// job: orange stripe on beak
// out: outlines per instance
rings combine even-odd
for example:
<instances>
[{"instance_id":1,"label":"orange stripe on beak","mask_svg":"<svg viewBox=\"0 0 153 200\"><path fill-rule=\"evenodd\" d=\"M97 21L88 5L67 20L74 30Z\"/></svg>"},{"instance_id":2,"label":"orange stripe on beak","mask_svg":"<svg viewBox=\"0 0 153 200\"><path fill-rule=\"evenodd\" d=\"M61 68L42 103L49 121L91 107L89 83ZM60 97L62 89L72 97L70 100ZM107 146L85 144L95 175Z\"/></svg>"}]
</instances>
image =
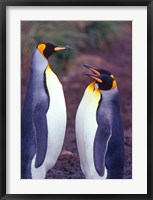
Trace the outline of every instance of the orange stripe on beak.
<instances>
[{"instance_id":1,"label":"orange stripe on beak","mask_svg":"<svg viewBox=\"0 0 153 200\"><path fill-rule=\"evenodd\" d=\"M92 68L89 68L94 74L99 75L101 74L96 70Z\"/></svg>"},{"instance_id":2,"label":"orange stripe on beak","mask_svg":"<svg viewBox=\"0 0 153 200\"><path fill-rule=\"evenodd\" d=\"M54 51L60 51L65 49L65 47L56 47L55 46Z\"/></svg>"},{"instance_id":3,"label":"orange stripe on beak","mask_svg":"<svg viewBox=\"0 0 153 200\"><path fill-rule=\"evenodd\" d=\"M102 83L102 80L96 77L92 76L91 77L100 83Z\"/></svg>"},{"instance_id":4,"label":"orange stripe on beak","mask_svg":"<svg viewBox=\"0 0 153 200\"><path fill-rule=\"evenodd\" d=\"M117 84L116 80L114 80L112 84L112 89L114 89L115 88Z\"/></svg>"}]
</instances>

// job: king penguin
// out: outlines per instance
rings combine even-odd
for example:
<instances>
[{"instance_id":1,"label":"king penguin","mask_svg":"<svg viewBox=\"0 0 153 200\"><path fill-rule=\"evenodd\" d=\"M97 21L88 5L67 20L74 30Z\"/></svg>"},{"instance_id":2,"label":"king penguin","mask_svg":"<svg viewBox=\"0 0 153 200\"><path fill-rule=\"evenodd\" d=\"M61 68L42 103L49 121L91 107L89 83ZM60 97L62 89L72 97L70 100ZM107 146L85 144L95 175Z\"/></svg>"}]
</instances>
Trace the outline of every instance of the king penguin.
<instances>
[{"instance_id":1,"label":"king penguin","mask_svg":"<svg viewBox=\"0 0 153 200\"><path fill-rule=\"evenodd\" d=\"M104 69L98 68L93 67L86 64L82 66L84 66L89 69L92 73L85 74L94 79L94 82L88 85L85 91L82 99L79 105L76 115L75 125L77 146L80 159L81 168L84 174L87 179L123 179L124 163L124 135L121 117L120 112L120 106L119 102L118 93L117 83L113 75L108 71Z\"/></svg>"},{"instance_id":2,"label":"king penguin","mask_svg":"<svg viewBox=\"0 0 153 200\"><path fill-rule=\"evenodd\" d=\"M48 58L55 52L67 49L72 49L68 46L56 46L47 42L36 45L38 46L33 50L31 66L30 71L30 78L21 118L21 179L44 179L46 175L46 172L54 166L60 154L63 144L65 134L67 113L66 115L66 107L64 95L62 86L59 80L49 65Z\"/></svg>"}]
</instances>

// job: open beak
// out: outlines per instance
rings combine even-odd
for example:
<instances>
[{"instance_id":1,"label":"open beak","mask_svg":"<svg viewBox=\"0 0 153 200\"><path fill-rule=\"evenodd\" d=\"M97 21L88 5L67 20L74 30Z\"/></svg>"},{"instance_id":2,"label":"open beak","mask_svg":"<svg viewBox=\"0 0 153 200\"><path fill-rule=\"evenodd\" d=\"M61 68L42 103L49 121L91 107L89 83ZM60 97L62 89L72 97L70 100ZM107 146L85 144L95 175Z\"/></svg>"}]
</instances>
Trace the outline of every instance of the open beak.
<instances>
[{"instance_id":1,"label":"open beak","mask_svg":"<svg viewBox=\"0 0 153 200\"><path fill-rule=\"evenodd\" d=\"M91 74L87 73L84 75L86 75L92 78L97 81L97 82L102 83L102 81L99 75Z\"/></svg>"},{"instance_id":2,"label":"open beak","mask_svg":"<svg viewBox=\"0 0 153 200\"><path fill-rule=\"evenodd\" d=\"M56 46L54 49L55 52L68 49L69 50L71 50L73 48L68 45L65 46Z\"/></svg>"},{"instance_id":3,"label":"open beak","mask_svg":"<svg viewBox=\"0 0 153 200\"><path fill-rule=\"evenodd\" d=\"M90 70L96 75L100 75L100 74L96 69L95 67L94 69L94 67L87 64L83 64L83 66Z\"/></svg>"}]
</instances>

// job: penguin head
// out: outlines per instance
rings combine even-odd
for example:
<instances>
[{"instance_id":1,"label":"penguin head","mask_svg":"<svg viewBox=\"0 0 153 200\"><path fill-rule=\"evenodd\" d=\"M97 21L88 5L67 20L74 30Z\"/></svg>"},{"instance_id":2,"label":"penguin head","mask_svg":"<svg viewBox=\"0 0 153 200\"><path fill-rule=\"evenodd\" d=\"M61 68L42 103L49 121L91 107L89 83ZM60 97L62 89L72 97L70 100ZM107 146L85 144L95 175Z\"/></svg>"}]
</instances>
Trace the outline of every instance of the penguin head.
<instances>
[{"instance_id":1,"label":"penguin head","mask_svg":"<svg viewBox=\"0 0 153 200\"><path fill-rule=\"evenodd\" d=\"M84 66L93 72L93 74L86 73L86 75L87 75L95 80L98 85L99 89L102 90L109 90L114 89L117 85L117 83L114 77L114 75L112 75L109 71L104 69L98 68L93 67L86 64L82 65Z\"/></svg>"},{"instance_id":2,"label":"penguin head","mask_svg":"<svg viewBox=\"0 0 153 200\"><path fill-rule=\"evenodd\" d=\"M92 72L96 75L104 74L114 77L109 71L101 68L96 67L98 68L96 68L87 64L83 64L83 66L90 70Z\"/></svg>"},{"instance_id":3,"label":"penguin head","mask_svg":"<svg viewBox=\"0 0 153 200\"><path fill-rule=\"evenodd\" d=\"M43 56L47 59L55 52L67 49L72 49L71 47L67 45L65 46L57 46L53 44L48 42L46 42L38 44L36 48L38 49Z\"/></svg>"}]
</instances>

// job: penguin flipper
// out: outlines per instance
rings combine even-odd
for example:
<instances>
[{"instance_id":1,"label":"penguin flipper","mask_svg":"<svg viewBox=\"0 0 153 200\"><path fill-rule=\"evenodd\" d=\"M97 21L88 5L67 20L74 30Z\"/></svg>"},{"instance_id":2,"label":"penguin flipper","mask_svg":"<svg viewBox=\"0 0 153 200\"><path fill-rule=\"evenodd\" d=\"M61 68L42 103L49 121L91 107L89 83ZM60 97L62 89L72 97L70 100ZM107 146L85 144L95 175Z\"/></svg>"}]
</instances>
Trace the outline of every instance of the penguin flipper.
<instances>
[{"instance_id":1,"label":"penguin flipper","mask_svg":"<svg viewBox=\"0 0 153 200\"><path fill-rule=\"evenodd\" d=\"M109 140L111 136L111 130L110 123L108 119L104 117L102 117L102 120L98 120L102 122L98 125L98 128L95 136L94 145L94 162L96 170L100 176L104 176L105 170L105 158L107 150Z\"/></svg>"},{"instance_id":2,"label":"penguin flipper","mask_svg":"<svg viewBox=\"0 0 153 200\"><path fill-rule=\"evenodd\" d=\"M37 168L41 166L45 159L47 148L48 129L47 124L46 112L44 111L43 107L39 106L36 106L34 113L34 120L36 141L36 152L35 167Z\"/></svg>"}]
</instances>

